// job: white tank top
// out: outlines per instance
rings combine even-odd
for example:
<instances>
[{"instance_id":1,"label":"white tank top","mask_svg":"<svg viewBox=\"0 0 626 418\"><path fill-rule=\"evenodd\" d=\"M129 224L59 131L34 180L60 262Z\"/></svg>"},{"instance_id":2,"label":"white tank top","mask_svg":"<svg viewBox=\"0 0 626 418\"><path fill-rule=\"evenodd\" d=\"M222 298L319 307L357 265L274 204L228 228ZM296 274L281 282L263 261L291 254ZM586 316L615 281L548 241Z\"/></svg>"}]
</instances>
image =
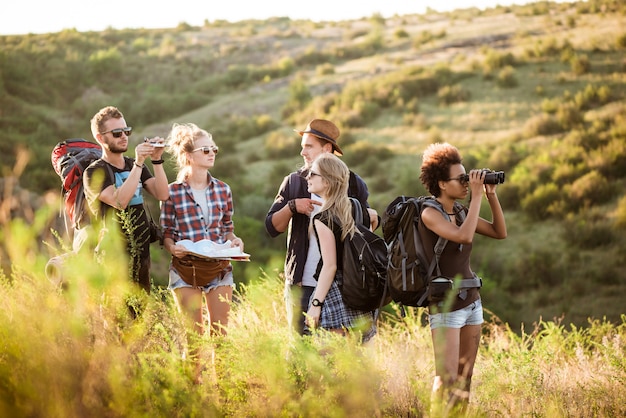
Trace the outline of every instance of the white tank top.
<instances>
[{"instance_id":1,"label":"white tank top","mask_svg":"<svg viewBox=\"0 0 626 418\"><path fill-rule=\"evenodd\" d=\"M302 285L314 287L318 284L314 277L321 255L317 240L315 234L311 226L309 229L309 246L306 261L304 268L302 280ZM311 220L321 209L321 205L313 205L314 209L310 216ZM311 194L311 199L324 203L324 199L315 194Z\"/></svg>"}]
</instances>

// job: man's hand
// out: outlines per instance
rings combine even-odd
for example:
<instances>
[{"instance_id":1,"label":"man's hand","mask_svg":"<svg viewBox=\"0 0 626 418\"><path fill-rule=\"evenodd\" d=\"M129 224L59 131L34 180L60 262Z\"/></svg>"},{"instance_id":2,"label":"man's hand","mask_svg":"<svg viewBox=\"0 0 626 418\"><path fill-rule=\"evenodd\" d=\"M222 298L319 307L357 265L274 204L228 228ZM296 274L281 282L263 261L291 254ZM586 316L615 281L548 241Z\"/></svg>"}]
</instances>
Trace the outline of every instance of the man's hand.
<instances>
[{"instance_id":1,"label":"man's hand","mask_svg":"<svg viewBox=\"0 0 626 418\"><path fill-rule=\"evenodd\" d=\"M308 198L300 198L298 199L294 199L296 204L296 209L298 213L304 214L308 216L312 213L314 209L314 205L322 206L322 202Z\"/></svg>"}]
</instances>

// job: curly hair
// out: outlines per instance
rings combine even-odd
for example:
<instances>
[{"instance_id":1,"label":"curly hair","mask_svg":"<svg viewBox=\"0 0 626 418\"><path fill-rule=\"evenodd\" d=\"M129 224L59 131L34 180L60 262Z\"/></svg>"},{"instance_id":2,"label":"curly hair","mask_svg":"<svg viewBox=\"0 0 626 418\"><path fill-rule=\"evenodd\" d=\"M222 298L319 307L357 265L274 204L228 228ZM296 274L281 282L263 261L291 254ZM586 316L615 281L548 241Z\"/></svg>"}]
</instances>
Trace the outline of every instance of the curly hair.
<instances>
[{"instance_id":1,"label":"curly hair","mask_svg":"<svg viewBox=\"0 0 626 418\"><path fill-rule=\"evenodd\" d=\"M211 134L205 130L192 123L182 124L175 123L167 139L169 145L179 170L177 177L177 181L182 181L187 177L189 170L189 162L186 154L194 151L196 141L202 138L207 138L214 143L213 139Z\"/></svg>"},{"instance_id":2,"label":"curly hair","mask_svg":"<svg viewBox=\"0 0 626 418\"><path fill-rule=\"evenodd\" d=\"M100 133L104 129L104 125L108 120L113 119L119 119L124 118L123 114L115 107L111 106L108 106L101 109L92 117L91 122L91 129L93 137L96 138L96 135Z\"/></svg>"},{"instance_id":3,"label":"curly hair","mask_svg":"<svg viewBox=\"0 0 626 418\"><path fill-rule=\"evenodd\" d=\"M457 148L447 143L436 143L428 146L424 152L422 158L422 162L420 180L427 190L435 197L439 197L441 193L439 185L439 181L446 180L449 178L450 168L453 165L462 163L462 158Z\"/></svg>"}]
</instances>

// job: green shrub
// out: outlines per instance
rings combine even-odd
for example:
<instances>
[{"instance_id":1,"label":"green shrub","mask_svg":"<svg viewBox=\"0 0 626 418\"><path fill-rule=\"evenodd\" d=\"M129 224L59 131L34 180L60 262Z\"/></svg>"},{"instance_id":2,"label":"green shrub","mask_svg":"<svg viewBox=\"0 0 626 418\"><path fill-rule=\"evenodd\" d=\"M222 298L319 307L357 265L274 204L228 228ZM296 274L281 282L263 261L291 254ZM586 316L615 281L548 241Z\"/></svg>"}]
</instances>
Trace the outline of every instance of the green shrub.
<instances>
[{"instance_id":1,"label":"green shrub","mask_svg":"<svg viewBox=\"0 0 626 418\"><path fill-rule=\"evenodd\" d=\"M510 66L506 66L499 72L496 81L497 86L503 88L512 88L517 87L519 83L515 74L514 68Z\"/></svg>"},{"instance_id":2,"label":"green shrub","mask_svg":"<svg viewBox=\"0 0 626 418\"><path fill-rule=\"evenodd\" d=\"M440 88L437 95L440 104L445 105L449 105L453 103L460 102L464 102L469 100L471 95L469 91L465 89L461 86L457 84L458 85L446 86Z\"/></svg>"},{"instance_id":3,"label":"green shrub","mask_svg":"<svg viewBox=\"0 0 626 418\"><path fill-rule=\"evenodd\" d=\"M615 222L616 226L622 229L626 229L626 195L620 198L618 202L617 207L615 214Z\"/></svg>"},{"instance_id":4,"label":"green shrub","mask_svg":"<svg viewBox=\"0 0 626 418\"><path fill-rule=\"evenodd\" d=\"M521 200L521 207L523 211L533 219L538 220L551 215L550 207L561 198L559 187L555 183L539 184L532 192Z\"/></svg>"},{"instance_id":5,"label":"green shrub","mask_svg":"<svg viewBox=\"0 0 626 418\"><path fill-rule=\"evenodd\" d=\"M562 126L553 115L542 114L529 118L524 125L523 130L524 137L532 137L540 135L550 135L562 132Z\"/></svg>"},{"instance_id":6,"label":"green shrub","mask_svg":"<svg viewBox=\"0 0 626 418\"><path fill-rule=\"evenodd\" d=\"M541 109L544 113L551 114L555 114L557 111L562 100L558 98L548 99L547 98L542 100L541 105Z\"/></svg>"},{"instance_id":7,"label":"green shrub","mask_svg":"<svg viewBox=\"0 0 626 418\"><path fill-rule=\"evenodd\" d=\"M626 47L626 33L621 33L623 34L618 35L616 39L616 46L620 49L625 49Z\"/></svg>"},{"instance_id":8,"label":"green shrub","mask_svg":"<svg viewBox=\"0 0 626 418\"><path fill-rule=\"evenodd\" d=\"M556 119L563 129L565 131L569 130L582 124L584 119L582 112L572 103L564 103L559 105L556 113Z\"/></svg>"},{"instance_id":9,"label":"green shrub","mask_svg":"<svg viewBox=\"0 0 626 418\"><path fill-rule=\"evenodd\" d=\"M509 52L503 53L496 51L492 49L488 49L485 56L483 68L484 68L484 71L490 73L496 70L505 68L506 67L512 67L516 65L516 60L513 54Z\"/></svg>"},{"instance_id":10,"label":"green shrub","mask_svg":"<svg viewBox=\"0 0 626 418\"><path fill-rule=\"evenodd\" d=\"M319 75L331 75L335 73L335 68L332 64L328 63L323 63L325 64L318 65L316 68L316 74Z\"/></svg>"},{"instance_id":11,"label":"green shrub","mask_svg":"<svg viewBox=\"0 0 626 418\"><path fill-rule=\"evenodd\" d=\"M569 197L568 204L572 210L579 210L585 207L594 206L602 203L611 198L613 189L607 179L598 171L594 170L584 175L576 180L569 186L564 187L564 191Z\"/></svg>"},{"instance_id":12,"label":"green shrub","mask_svg":"<svg viewBox=\"0 0 626 418\"><path fill-rule=\"evenodd\" d=\"M407 38L409 37L409 33L404 29L403 28L399 28L394 31L394 37L400 39Z\"/></svg>"},{"instance_id":13,"label":"green shrub","mask_svg":"<svg viewBox=\"0 0 626 418\"><path fill-rule=\"evenodd\" d=\"M344 162L350 167L355 167L362 164L371 157L373 160L377 160L381 163L393 157L393 153L386 146L373 144L367 141L358 141L344 147L344 143L342 140L342 149L346 152L343 157ZM363 175L373 174L372 175L376 174L376 171L372 169L372 171Z\"/></svg>"},{"instance_id":14,"label":"green shrub","mask_svg":"<svg viewBox=\"0 0 626 418\"><path fill-rule=\"evenodd\" d=\"M570 65L572 72L576 75L583 75L589 73L591 70L591 63L586 55L574 55L570 60Z\"/></svg>"},{"instance_id":15,"label":"green shrub","mask_svg":"<svg viewBox=\"0 0 626 418\"><path fill-rule=\"evenodd\" d=\"M596 220L590 219L586 216L579 216L572 220L566 222L563 231L563 238L569 245L575 248L591 249L611 245L616 241L616 235L612 225L607 220Z\"/></svg>"}]
</instances>

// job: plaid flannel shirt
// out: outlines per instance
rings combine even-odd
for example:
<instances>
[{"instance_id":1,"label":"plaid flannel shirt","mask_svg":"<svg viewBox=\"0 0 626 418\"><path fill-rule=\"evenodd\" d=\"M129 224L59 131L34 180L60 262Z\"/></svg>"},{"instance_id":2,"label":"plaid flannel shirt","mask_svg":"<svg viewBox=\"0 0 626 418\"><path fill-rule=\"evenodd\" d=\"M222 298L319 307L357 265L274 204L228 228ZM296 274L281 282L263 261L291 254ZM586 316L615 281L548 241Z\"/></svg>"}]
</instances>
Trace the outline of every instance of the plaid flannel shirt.
<instances>
[{"instance_id":1,"label":"plaid flannel shirt","mask_svg":"<svg viewBox=\"0 0 626 418\"><path fill-rule=\"evenodd\" d=\"M234 212L231 189L227 184L213 177L207 172L209 183L206 191L206 195L209 206L209 219L205 220L200 206L195 202L191 188L187 182L183 181L174 182L169 185L170 198L162 204L160 222L163 228L165 238L171 238L176 242L183 239L188 239L194 242L204 239L208 239L218 243L224 243L228 234L234 231L232 217Z\"/></svg>"}]
</instances>

